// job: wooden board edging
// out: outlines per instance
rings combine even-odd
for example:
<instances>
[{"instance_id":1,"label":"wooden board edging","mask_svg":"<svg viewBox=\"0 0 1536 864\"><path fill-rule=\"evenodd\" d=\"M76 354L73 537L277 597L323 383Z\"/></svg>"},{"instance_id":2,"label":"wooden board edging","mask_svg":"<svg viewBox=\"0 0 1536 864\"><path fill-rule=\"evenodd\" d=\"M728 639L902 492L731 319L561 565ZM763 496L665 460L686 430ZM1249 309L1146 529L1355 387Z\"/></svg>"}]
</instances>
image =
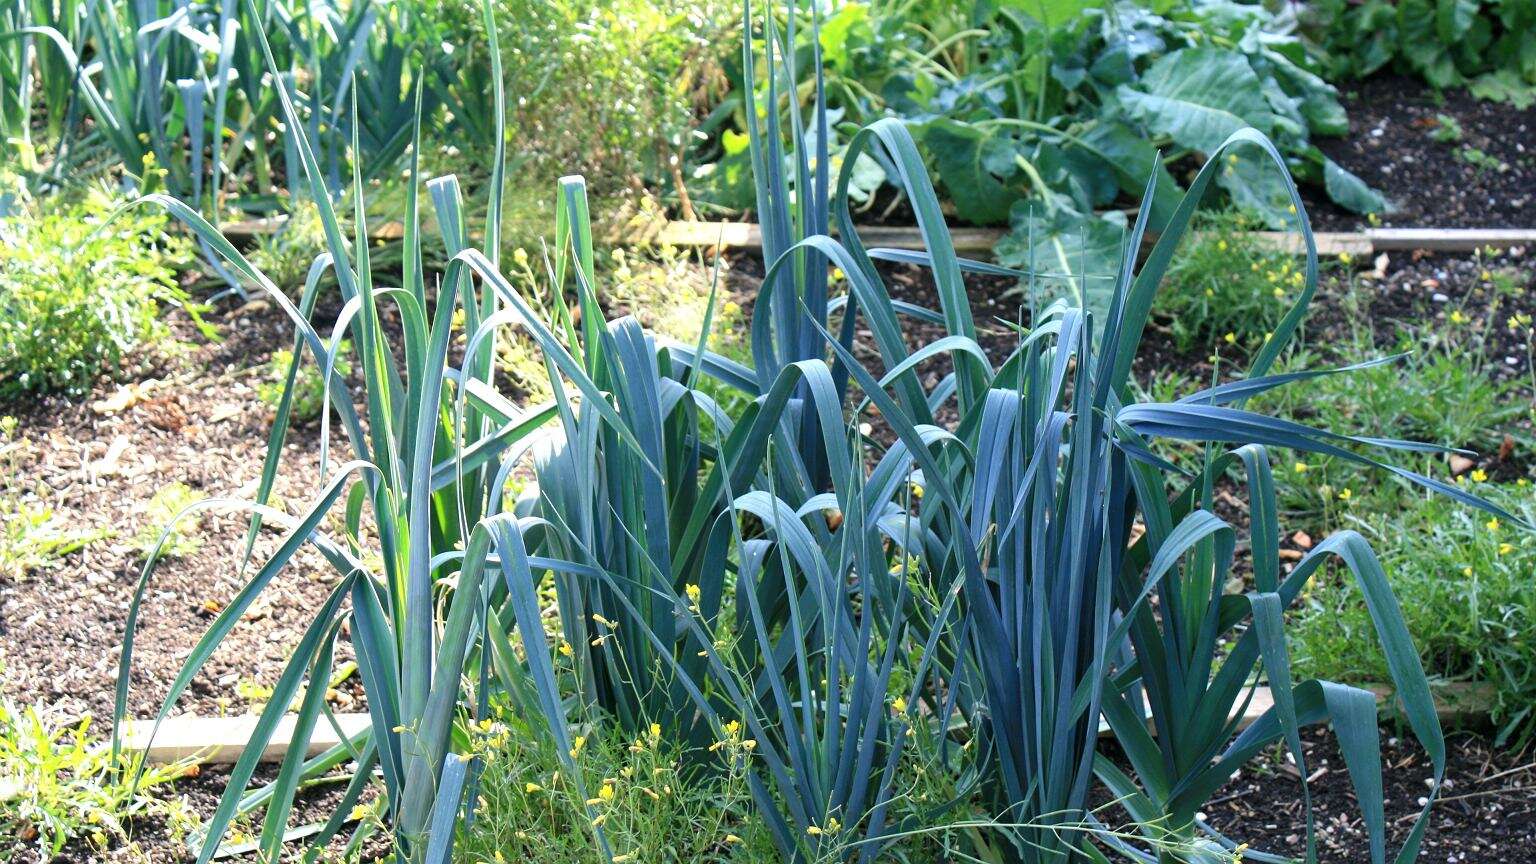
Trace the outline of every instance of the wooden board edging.
<instances>
[{"instance_id":1,"label":"wooden board edging","mask_svg":"<svg viewBox=\"0 0 1536 864\"><path fill-rule=\"evenodd\" d=\"M147 750L148 761L160 764L195 758L206 764L231 764L239 758L258 720L258 716L205 717L185 715L166 719ZM1487 717L1492 700L1489 688L1482 685L1454 683L1434 686L1437 712L1442 722L1449 724L1475 722ZM287 754L293 738L295 715L289 714L283 718L261 756L261 762L278 762ZM1239 722L1239 728L1244 728L1256 720L1274 704L1268 687L1258 687ZM307 755L317 755L341 742L330 723L321 720L313 731ZM144 751L151 725L151 721L132 721L124 737L124 749L135 752ZM335 714L339 727L352 738L369 729L371 719L365 713ZM1382 704L1383 720L1394 712L1387 703L1391 692L1390 687L1372 686ZM1101 723L1100 735L1109 735L1107 725Z\"/></svg>"},{"instance_id":2,"label":"wooden board edging","mask_svg":"<svg viewBox=\"0 0 1536 864\"><path fill-rule=\"evenodd\" d=\"M1345 254L1363 256L1385 251L1412 251L1469 252L1491 247L1497 249L1536 245L1536 229L1475 229L1375 228L1360 232L1313 232L1319 255L1329 257ZM670 221L651 234L650 243L683 247L761 248L761 235L757 224L737 222L694 222ZM912 250L924 249L919 231L914 227L890 226L867 226L858 228L860 239L867 245ZM950 229L957 253L968 256L989 256L994 245L1007 233L1004 229L965 227ZM1253 234L1281 249L1298 255L1304 250L1301 238L1293 232L1260 231Z\"/></svg>"},{"instance_id":3,"label":"wooden board edging","mask_svg":"<svg viewBox=\"0 0 1536 864\"><path fill-rule=\"evenodd\" d=\"M1504 249L1536 245L1536 229L1371 228L1363 232L1313 232L1319 255L1329 257L1346 254L1361 256L1396 251L1471 252L1487 248ZM666 245L688 248L761 249L761 235L758 224L732 221L654 221L626 225L606 232L610 241L618 245ZM866 246L914 250L924 249L919 230L913 226L860 226L859 235ZM957 253L967 257L989 257L995 244L1008 232L1000 228L958 227L949 229ZM247 241L277 232L288 220L283 216L226 223L220 229L231 240ZM1254 231L1255 235L1281 249L1300 255L1303 247L1295 232ZM402 239L405 226L391 220L372 227L369 237L375 241Z\"/></svg>"},{"instance_id":4,"label":"wooden board edging","mask_svg":"<svg viewBox=\"0 0 1536 864\"><path fill-rule=\"evenodd\" d=\"M155 733L153 742L148 741L153 722L148 720L130 721L123 737L123 749L133 752L147 752L147 761L160 765L192 758L206 764L231 764L239 759L259 720L257 715L213 717L182 715L166 719ZM296 714L288 714L281 719L261 757L262 762L279 762L290 749L295 729ZM306 756L318 755L341 742L331 724L322 717L313 730ZM368 730L372 722L367 713L339 713L334 716L342 731L351 739Z\"/></svg>"}]
</instances>

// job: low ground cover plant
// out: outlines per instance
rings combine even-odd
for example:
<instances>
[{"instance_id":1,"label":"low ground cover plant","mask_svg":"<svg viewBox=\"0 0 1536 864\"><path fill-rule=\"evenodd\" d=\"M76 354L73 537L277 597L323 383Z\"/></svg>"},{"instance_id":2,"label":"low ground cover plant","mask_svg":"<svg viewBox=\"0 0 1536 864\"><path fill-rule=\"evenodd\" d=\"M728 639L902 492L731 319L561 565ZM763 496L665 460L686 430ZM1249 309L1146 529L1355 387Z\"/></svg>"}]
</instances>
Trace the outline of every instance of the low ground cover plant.
<instances>
[{"instance_id":1,"label":"low ground cover plant","mask_svg":"<svg viewBox=\"0 0 1536 864\"><path fill-rule=\"evenodd\" d=\"M12 399L26 393L60 391L78 396L88 391L99 375L117 370L128 352L168 333L160 318L164 309L176 306L195 311L177 280L177 271L191 253L188 243L166 233L167 219L148 212L119 220L110 219L119 202L106 189L92 188L76 198L51 198L27 203L13 202L0 220L0 396Z\"/></svg>"},{"instance_id":2,"label":"low ground cover plant","mask_svg":"<svg viewBox=\"0 0 1536 864\"><path fill-rule=\"evenodd\" d=\"M1302 16L1307 34L1318 43L1325 67L1333 77L1364 77L1385 68L1414 75L1437 88L1466 86L1477 97L1505 101L1523 108L1536 102L1536 58L1530 33L1536 10L1525 3L1463 2L1451 6L1416 0L1368 0L1361 4L1326 0L1308 4Z\"/></svg>"},{"instance_id":3,"label":"low ground cover plant","mask_svg":"<svg viewBox=\"0 0 1536 864\"><path fill-rule=\"evenodd\" d=\"M149 767L140 776L137 759L117 758L99 744L90 718L65 719L37 706L18 705L7 698L0 698L0 835L0 861L38 860L22 856L40 855L42 860L51 860L73 841L96 854L129 840L131 820L153 817L164 818L173 834L186 830L193 819L179 799L167 797L169 783L191 771L191 762Z\"/></svg>"},{"instance_id":4,"label":"low ground cover plant","mask_svg":"<svg viewBox=\"0 0 1536 864\"><path fill-rule=\"evenodd\" d=\"M1049 260L1051 271L1112 277L1126 226L1123 212L1099 216L1141 196L1147 178L1154 175L1152 228L1162 230L1193 170L1238 128L1255 127L1275 141L1294 177L1315 184L1340 206L1359 213L1381 212L1387 205L1375 189L1321 153L1314 139L1347 133L1345 110L1295 29L1294 13L1252 3L1082 2L1030 8L1026 4L845 2L832 6L814 36L810 11L785 22L808 62L797 71L795 96L809 105L815 76L822 74L833 121L827 131L830 153L841 154L853 130L883 116L907 120L929 165L961 219L978 224L1008 224L1013 230L996 251L1002 262L1021 268ZM721 108L733 111L735 129L718 135L718 162L706 169L700 185L729 207L746 208L753 193L745 177L744 85L735 78L731 97ZM1292 218L1284 186L1273 173L1247 160L1235 160L1216 179L1232 203L1273 227L1289 228ZM866 202L886 178L890 167L867 157L855 173L853 193Z\"/></svg>"}]
</instances>

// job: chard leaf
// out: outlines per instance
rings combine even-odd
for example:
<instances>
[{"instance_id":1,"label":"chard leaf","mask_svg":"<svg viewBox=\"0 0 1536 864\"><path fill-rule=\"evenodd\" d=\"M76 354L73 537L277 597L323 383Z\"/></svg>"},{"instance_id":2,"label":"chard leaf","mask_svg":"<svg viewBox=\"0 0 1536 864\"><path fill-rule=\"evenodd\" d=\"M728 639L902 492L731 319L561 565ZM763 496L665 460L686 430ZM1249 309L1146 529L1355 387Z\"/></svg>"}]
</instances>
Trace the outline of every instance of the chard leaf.
<instances>
[{"instance_id":1,"label":"chard leaf","mask_svg":"<svg viewBox=\"0 0 1536 864\"><path fill-rule=\"evenodd\" d=\"M1124 85L1117 89L1117 97L1132 118L1146 125L1151 132L1168 136L1181 145L1206 154L1214 152L1231 134L1248 125L1268 134L1273 129L1273 117L1261 83L1244 56L1235 52L1214 48L1191 48L1178 51L1156 60L1142 77L1139 90Z\"/></svg>"},{"instance_id":2,"label":"chard leaf","mask_svg":"<svg viewBox=\"0 0 1536 864\"><path fill-rule=\"evenodd\" d=\"M941 117L920 127L920 137L928 152L932 154L941 181L955 203L957 216L971 222L981 224L1000 222L1008 218L1010 206L1021 194L1007 183L1013 172L1011 146L1001 136L970 124Z\"/></svg>"}]
</instances>

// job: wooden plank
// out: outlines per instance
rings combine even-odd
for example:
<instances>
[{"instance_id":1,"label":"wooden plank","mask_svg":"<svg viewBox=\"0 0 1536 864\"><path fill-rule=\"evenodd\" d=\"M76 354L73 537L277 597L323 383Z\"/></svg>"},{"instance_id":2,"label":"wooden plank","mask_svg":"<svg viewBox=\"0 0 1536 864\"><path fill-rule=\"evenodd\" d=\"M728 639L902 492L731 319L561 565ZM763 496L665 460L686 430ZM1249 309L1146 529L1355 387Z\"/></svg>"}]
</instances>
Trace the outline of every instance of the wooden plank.
<instances>
[{"instance_id":1,"label":"wooden plank","mask_svg":"<svg viewBox=\"0 0 1536 864\"><path fill-rule=\"evenodd\" d=\"M684 247L707 247L757 249L761 248L761 235L757 224L736 222L694 222L672 221L653 233L655 243ZM899 226L863 226L858 229L859 236L866 246L918 250L925 248L919 231L913 227ZM994 246L1008 232L999 228L960 227L950 230L957 253L970 257L989 257ZM1369 255L1373 250L1370 236L1348 232L1316 232L1314 236L1319 255L1329 257L1345 253L1360 256ZM1262 240L1292 254L1301 254L1304 248L1299 234L1285 232L1255 232Z\"/></svg>"},{"instance_id":2,"label":"wooden plank","mask_svg":"<svg viewBox=\"0 0 1536 864\"><path fill-rule=\"evenodd\" d=\"M1377 228L1366 231L1374 251L1396 251L1419 250L1455 252L1468 252L1490 247L1501 249L1519 246L1536 245L1536 230L1522 229L1435 229L1413 228Z\"/></svg>"},{"instance_id":3,"label":"wooden plank","mask_svg":"<svg viewBox=\"0 0 1536 864\"><path fill-rule=\"evenodd\" d=\"M163 764L193 757L210 764L231 764L239 758L258 721L257 716L207 717L185 715L166 719L151 744L148 740L151 721L131 721L124 737L124 748L130 751L147 751L149 762ZM1492 698L1492 689L1484 685L1452 683L1434 686L1437 713L1443 723L1452 724L1475 722L1487 717ZM261 758L263 762L279 762L287 753L293 738L295 715L289 714L281 720ZM1254 722L1274 705L1268 687L1258 687L1239 721L1239 727L1244 728ZM307 755L313 756L341 742L332 726L322 719L313 731ZM336 714L339 727L353 739L370 727L369 715L362 713ZM1383 686L1372 686L1384 706L1384 715L1393 713L1388 701L1392 690ZM1100 735L1109 735L1108 724L1100 722Z\"/></svg>"},{"instance_id":4,"label":"wooden plank","mask_svg":"<svg viewBox=\"0 0 1536 864\"><path fill-rule=\"evenodd\" d=\"M272 235L278 232L287 222L289 217L282 215L274 217L244 220L221 224L220 230L226 238L235 241L250 241L258 237ZM376 223L369 231L370 240L398 240L404 237L404 224L398 221Z\"/></svg>"},{"instance_id":5,"label":"wooden plank","mask_svg":"<svg viewBox=\"0 0 1536 864\"><path fill-rule=\"evenodd\" d=\"M147 751L148 761L161 764L192 758L211 764L231 764L239 758L256 727L259 718L253 714L228 717L204 717L185 715L169 718L161 725L152 742L148 741L153 721L130 721L122 745L130 751ZM283 717L261 757L262 762L280 762L292 744L296 715L290 714ZM329 722L321 718L312 733L307 755L313 756L339 744L340 740ZM362 713L336 714L337 723L350 739L371 727L369 715Z\"/></svg>"}]
</instances>

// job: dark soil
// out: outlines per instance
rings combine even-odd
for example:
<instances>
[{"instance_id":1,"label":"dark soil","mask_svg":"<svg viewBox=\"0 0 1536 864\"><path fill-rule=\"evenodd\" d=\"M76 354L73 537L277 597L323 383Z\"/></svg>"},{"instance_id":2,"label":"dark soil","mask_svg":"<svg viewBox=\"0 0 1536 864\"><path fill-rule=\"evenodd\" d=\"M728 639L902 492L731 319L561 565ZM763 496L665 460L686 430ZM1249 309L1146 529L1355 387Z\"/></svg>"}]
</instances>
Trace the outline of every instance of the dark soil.
<instances>
[{"instance_id":1,"label":"dark soil","mask_svg":"<svg viewBox=\"0 0 1536 864\"><path fill-rule=\"evenodd\" d=\"M182 351L143 356L123 379L128 385L103 381L87 400L52 397L0 407L0 414L19 418L14 476L0 478L6 493L33 496L77 529L108 531L111 535L19 579L0 578L0 685L16 702L43 702L68 715L92 714L104 723L110 716L123 627L143 563L137 536L159 536L145 509L158 490L177 481L208 497L254 497L272 413L255 395L272 351L289 345L292 331L279 311L261 302L210 313L223 341L209 344L180 312L171 314L171 324L185 347ZM161 564L146 593L136 641L128 708L131 716L152 716L184 659L217 612L243 584L240 563L247 521L234 513L205 516L188 534L201 540L197 550ZM316 553L302 553L266 589L194 681L178 708L200 714L243 713L251 707L237 684L269 685L276 678L316 607L329 594L334 577ZM293 430L275 496L296 513L318 487L318 425ZM277 532L263 531L253 560L259 563L276 547ZM359 690L344 685L334 707L354 711ZM345 454L338 439L332 453Z\"/></svg>"},{"instance_id":2,"label":"dark soil","mask_svg":"<svg viewBox=\"0 0 1536 864\"><path fill-rule=\"evenodd\" d=\"M1418 861L1464 864L1513 864L1536 861L1536 765L1527 753L1491 750L1485 738L1460 732L1447 740L1448 764L1444 789L1432 812ZM1298 771L1288 758L1275 751L1270 758L1256 761L1238 774L1205 808L1208 823L1218 831L1259 851L1303 857L1305 850L1305 817ZM1316 732L1304 738L1305 761L1316 826L1319 859L1324 862L1361 862L1370 860L1369 840L1343 760L1331 733ZM1410 735L1391 737L1391 729L1383 728L1383 758L1389 859L1396 854L1422 808L1433 772L1427 757Z\"/></svg>"},{"instance_id":3,"label":"dark soil","mask_svg":"<svg viewBox=\"0 0 1536 864\"><path fill-rule=\"evenodd\" d=\"M1381 225L1392 227L1479 228L1536 228L1536 155L1527 144L1536 125L1536 109L1518 110L1509 105L1477 100L1464 90L1433 91L1414 79L1377 75L1344 92L1342 100L1350 118L1350 133L1344 138L1315 140L1324 153L1384 194L1397 209L1380 215ZM1366 228L1366 219L1329 202L1321 188L1308 185L1303 190L1314 229L1342 231ZM1454 127L1441 121L1441 116L1452 119L1462 132L1459 140L1441 141Z\"/></svg>"}]
</instances>

